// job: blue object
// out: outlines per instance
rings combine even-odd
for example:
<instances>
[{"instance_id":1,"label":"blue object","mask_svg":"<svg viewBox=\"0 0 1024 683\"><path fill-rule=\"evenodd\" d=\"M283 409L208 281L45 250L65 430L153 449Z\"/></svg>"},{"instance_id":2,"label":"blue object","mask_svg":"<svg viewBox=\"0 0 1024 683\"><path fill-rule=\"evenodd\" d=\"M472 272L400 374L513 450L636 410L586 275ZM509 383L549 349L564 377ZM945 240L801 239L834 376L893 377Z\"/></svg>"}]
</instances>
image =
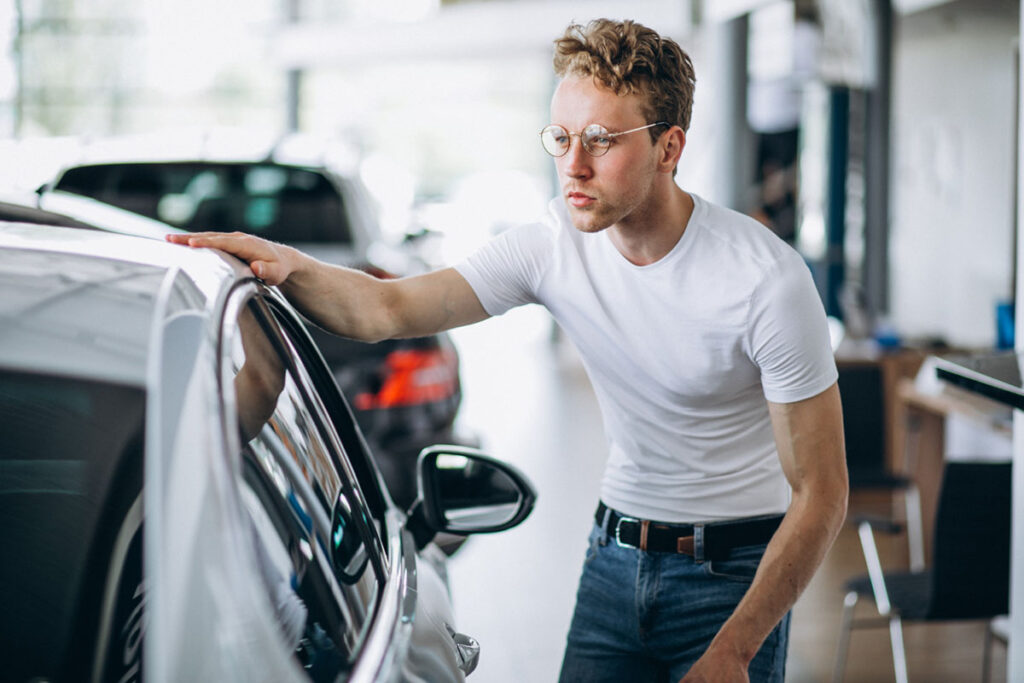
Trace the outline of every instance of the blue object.
<instances>
[{"instance_id":1,"label":"blue object","mask_svg":"<svg viewBox=\"0 0 1024 683\"><path fill-rule=\"evenodd\" d=\"M1012 301L1001 301L996 303L996 349L1010 349L1014 348L1015 340L1015 303Z\"/></svg>"}]
</instances>

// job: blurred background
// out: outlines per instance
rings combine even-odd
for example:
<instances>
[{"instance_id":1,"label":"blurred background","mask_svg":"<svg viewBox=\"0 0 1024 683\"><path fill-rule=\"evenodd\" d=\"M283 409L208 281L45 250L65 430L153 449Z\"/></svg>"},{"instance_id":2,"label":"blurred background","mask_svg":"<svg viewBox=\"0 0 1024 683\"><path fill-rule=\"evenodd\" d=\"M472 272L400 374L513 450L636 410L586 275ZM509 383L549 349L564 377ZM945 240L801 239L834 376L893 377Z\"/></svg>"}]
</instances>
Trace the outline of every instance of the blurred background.
<instances>
[{"instance_id":1,"label":"blurred background","mask_svg":"<svg viewBox=\"0 0 1024 683\"><path fill-rule=\"evenodd\" d=\"M538 215L555 188L552 166L535 143L555 84L550 68L551 42L568 23L600 16L631 17L679 40L694 59L698 76L693 124L679 176L680 186L758 217L798 246L814 267L828 311L870 335L881 322L907 337L935 337L954 344L983 345L995 342L995 303L1012 299L1019 4L1008 0L941 1L937 0L639 0L635 2L498 0L224 0L215 4L190 0L3 0L0 11L0 187L33 189L71 162L89 140L134 134L195 135L227 128L267 135L296 132L345 145L382 210L383 229L399 235L417 223L446 233L444 260L449 262L495 231Z\"/></svg>"},{"instance_id":2,"label":"blurred background","mask_svg":"<svg viewBox=\"0 0 1024 683\"><path fill-rule=\"evenodd\" d=\"M201 148L283 140L328 164L340 160L366 184L387 239L430 230L432 264L452 263L510 225L534 219L558 191L553 166L537 141L556 82L551 72L552 42L570 22L602 17L635 19L678 41L693 59L698 76L693 123L677 178L683 188L756 217L801 251L811 268L846 355L874 359L889 349L1013 348L1013 303L1016 297L1021 4L1018 0L259 0L0 0L0 194L32 193L68 166L96 159L102 149L128 150L134 158L178 152L197 141ZM552 680L556 674L605 451L596 406L574 354L542 311L522 310L453 335L461 353L464 397L459 423L495 455L521 465L538 484L541 500L531 521L499 537L474 537L452 560L453 586L462 628L484 642L479 681ZM863 567L841 565L823 572L802 606L805 628L795 632L790 680L823 680L829 671L843 575ZM959 636L931 639L914 667L924 667ZM954 663L940 663L928 680L963 680ZM850 680L877 680L877 668L857 675L852 661Z\"/></svg>"},{"instance_id":3,"label":"blurred background","mask_svg":"<svg viewBox=\"0 0 1024 683\"><path fill-rule=\"evenodd\" d=\"M444 261L453 260L494 231L538 215L555 186L551 164L535 143L555 84L550 68L551 42L570 21L629 16L679 40L693 57L698 76L694 117L678 181L689 190L759 217L799 247L813 265L829 312L871 335L881 323L902 335L975 346L995 343L995 304L1013 297L1019 3L1008 0L703 0L444 0L221 0L4 0L0 8L0 187L30 189L47 181L91 140L135 134L196 135L227 128L267 135L295 132L344 145L379 204L384 229L400 235L414 223L446 233Z\"/></svg>"}]
</instances>

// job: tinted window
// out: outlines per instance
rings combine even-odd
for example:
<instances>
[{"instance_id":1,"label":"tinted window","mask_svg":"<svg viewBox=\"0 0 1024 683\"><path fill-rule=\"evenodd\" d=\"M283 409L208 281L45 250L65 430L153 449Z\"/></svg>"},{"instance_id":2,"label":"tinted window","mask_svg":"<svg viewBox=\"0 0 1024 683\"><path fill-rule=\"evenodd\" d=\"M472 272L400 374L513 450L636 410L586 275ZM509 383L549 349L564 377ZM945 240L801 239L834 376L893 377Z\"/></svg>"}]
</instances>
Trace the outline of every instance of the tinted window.
<instances>
[{"instance_id":1,"label":"tinted window","mask_svg":"<svg viewBox=\"0 0 1024 683\"><path fill-rule=\"evenodd\" d=\"M208 230L243 231L286 243L350 243L352 238L342 198L337 188L325 175L314 169L274 164L191 162L132 163L85 166L70 169L58 180L57 189L91 197L190 231Z\"/></svg>"},{"instance_id":2,"label":"tinted window","mask_svg":"<svg viewBox=\"0 0 1024 683\"><path fill-rule=\"evenodd\" d=\"M379 524L383 524L387 506L380 487L380 474L365 442L364 436L349 405L341 392L332 370L327 367L317 347L323 341L317 336L315 346L309 335L316 332L304 326L271 300L273 312L296 356L302 360L303 378L315 391L330 419L330 424L339 441L346 456L342 466L351 466L351 477L358 482L360 490L368 505L371 514ZM346 367L355 365L350 358ZM343 341L338 336L332 339ZM390 491L393 497L396 491ZM321 333L329 337L329 333ZM411 477L415 481L415 473Z\"/></svg>"},{"instance_id":3,"label":"tinted window","mask_svg":"<svg viewBox=\"0 0 1024 683\"><path fill-rule=\"evenodd\" d=\"M15 680L87 680L97 646L104 648L105 680L130 679L141 667L141 617L144 600L141 578L141 503L145 401L142 389L73 379L0 371L0 547L4 556L0 566L0 652L5 677ZM107 624L99 622L105 603L109 607Z\"/></svg>"},{"instance_id":4,"label":"tinted window","mask_svg":"<svg viewBox=\"0 0 1024 683\"><path fill-rule=\"evenodd\" d=\"M264 310L252 302L238 315L238 332L230 351L243 451L244 490L263 571L285 639L297 646L297 655L314 679L335 674L357 653L380 589L370 548L375 546L362 499L348 471L335 466L345 455L337 452L334 441L323 431L325 419L301 385L303 372Z\"/></svg>"},{"instance_id":5,"label":"tinted window","mask_svg":"<svg viewBox=\"0 0 1024 683\"><path fill-rule=\"evenodd\" d=\"M245 449L242 464L242 498L249 517L256 556L255 568L261 576L284 641L314 681L333 681L348 665L357 645L346 625L349 620L334 596L335 591L323 553L317 546L307 508L301 502L302 495L286 475L277 480L271 478L251 449Z\"/></svg>"}]
</instances>

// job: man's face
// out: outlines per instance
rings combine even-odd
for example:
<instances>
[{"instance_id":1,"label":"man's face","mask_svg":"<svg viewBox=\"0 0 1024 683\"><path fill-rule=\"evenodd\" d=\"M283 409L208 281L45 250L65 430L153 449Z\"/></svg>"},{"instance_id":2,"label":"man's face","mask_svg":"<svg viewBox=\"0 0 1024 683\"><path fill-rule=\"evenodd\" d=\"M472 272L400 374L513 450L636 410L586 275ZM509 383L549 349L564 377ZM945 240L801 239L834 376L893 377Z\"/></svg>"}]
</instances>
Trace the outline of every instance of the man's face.
<instances>
[{"instance_id":1,"label":"man's face","mask_svg":"<svg viewBox=\"0 0 1024 683\"><path fill-rule=\"evenodd\" d=\"M642 219L643 210L650 198L657 173L656 167L657 149L652 143L648 131L644 130L614 138L610 148L604 156L594 157L584 150L578 136L572 134L569 152L555 160L563 198L566 202L572 222L577 229L584 232L598 232L610 226L631 219ZM595 83L593 79L569 76L558 85L551 104L551 121L574 133L581 132L588 124L600 124L612 133L626 131L648 124L641 112L641 96L636 94L619 95Z\"/></svg>"}]
</instances>

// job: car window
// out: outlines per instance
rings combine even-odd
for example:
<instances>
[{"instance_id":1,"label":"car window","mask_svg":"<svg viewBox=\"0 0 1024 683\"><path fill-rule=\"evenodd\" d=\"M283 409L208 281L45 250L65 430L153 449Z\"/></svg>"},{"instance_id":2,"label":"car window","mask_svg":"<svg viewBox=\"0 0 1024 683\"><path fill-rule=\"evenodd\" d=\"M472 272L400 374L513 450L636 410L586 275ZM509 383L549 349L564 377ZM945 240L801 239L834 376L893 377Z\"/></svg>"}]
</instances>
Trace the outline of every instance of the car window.
<instances>
[{"instance_id":1,"label":"car window","mask_svg":"<svg viewBox=\"0 0 1024 683\"><path fill-rule=\"evenodd\" d=\"M368 522L367 508L335 439L325 431L326 418L306 387L303 368L264 307L253 298L239 310L227 358L232 375L242 452L242 495L251 525L259 566L284 636L314 680L336 675L357 653L376 605L384 572L375 530Z\"/></svg>"},{"instance_id":2,"label":"car window","mask_svg":"<svg viewBox=\"0 0 1024 683\"><path fill-rule=\"evenodd\" d=\"M118 680L141 667L141 627L145 598L142 586L142 493L145 395L141 388L91 380L0 370L0 520L0 546L4 561L0 563L0 654L5 676L13 680L71 680L92 669L97 656L103 665L101 680Z\"/></svg>"},{"instance_id":3,"label":"car window","mask_svg":"<svg viewBox=\"0 0 1024 683\"><path fill-rule=\"evenodd\" d=\"M185 230L243 231L286 243L314 243L351 244L352 238L345 202L338 187L319 170L271 163L167 162L139 162L82 166L69 169L57 182L55 189L83 195L156 219Z\"/></svg>"},{"instance_id":4,"label":"car window","mask_svg":"<svg viewBox=\"0 0 1024 683\"><path fill-rule=\"evenodd\" d=\"M387 506L381 490L380 475L353 412L339 388L335 375L337 367L332 370L326 366L322 356L311 336L312 330L286 311L273 297L267 299L271 311L295 355L302 360L302 379L321 402L346 456L343 467L351 467L353 478L358 482L360 490L368 505L370 513L378 525L383 525Z\"/></svg>"}]
</instances>

